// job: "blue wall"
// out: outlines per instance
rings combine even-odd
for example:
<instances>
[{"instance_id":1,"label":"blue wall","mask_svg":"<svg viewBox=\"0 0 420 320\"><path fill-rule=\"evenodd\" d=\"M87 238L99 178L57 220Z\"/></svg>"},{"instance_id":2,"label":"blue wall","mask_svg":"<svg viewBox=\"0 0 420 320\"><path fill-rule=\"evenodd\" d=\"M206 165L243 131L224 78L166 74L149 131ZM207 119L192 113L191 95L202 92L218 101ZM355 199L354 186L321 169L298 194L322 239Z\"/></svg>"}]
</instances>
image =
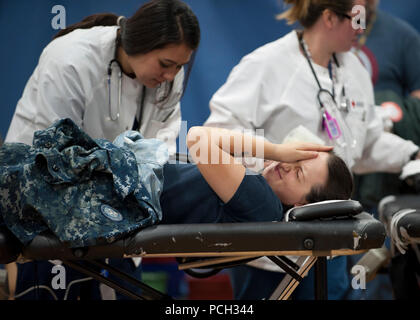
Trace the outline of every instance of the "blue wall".
<instances>
[{"instance_id":1,"label":"blue wall","mask_svg":"<svg viewBox=\"0 0 420 320\"><path fill-rule=\"evenodd\" d=\"M182 106L184 120L188 120L188 126L202 124L209 114L208 103L212 95L224 82L233 66L237 64L242 56L265 43L276 39L291 30L286 24L275 20L275 14L282 11L283 6L281 0L186 0L199 18L202 31L202 41L195 62L186 94L184 96ZM5 137L14 109L27 81L36 65L41 52L57 31L52 28L51 21L55 14L51 13L52 6L59 4L65 7L67 25L77 22L88 15L100 12L111 12L128 16L135 12L144 1L138 0L56 0L52 1L46 0L0 0L0 35L2 42L0 53L1 65L0 94L1 100L0 135ZM418 0L381 0L379 8L405 19L420 31L420 22L418 18L420 6Z\"/></svg>"}]
</instances>

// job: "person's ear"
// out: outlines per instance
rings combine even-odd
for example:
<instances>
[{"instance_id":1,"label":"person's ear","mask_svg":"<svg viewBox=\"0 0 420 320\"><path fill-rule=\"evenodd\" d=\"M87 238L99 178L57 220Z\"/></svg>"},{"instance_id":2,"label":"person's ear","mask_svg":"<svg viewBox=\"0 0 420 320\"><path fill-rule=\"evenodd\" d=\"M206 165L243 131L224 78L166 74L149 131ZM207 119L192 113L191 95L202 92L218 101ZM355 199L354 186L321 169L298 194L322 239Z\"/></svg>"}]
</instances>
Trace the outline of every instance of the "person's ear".
<instances>
[{"instance_id":1,"label":"person's ear","mask_svg":"<svg viewBox=\"0 0 420 320\"><path fill-rule=\"evenodd\" d=\"M307 202L306 197L308 195L303 195L300 200L299 200L294 204L293 205L294 207L298 207L303 206L309 203Z\"/></svg>"},{"instance_id":2,"label":"person's ear","mask_svg":"<svg viewBox=\"0 0 420 320\"><path fill-rule=\"evenodd\" d=\"M322 19L326 28L330 30L334 27L337 17L335 13L329 9L325 9L322 13Z\"/></svg>"},{"instance_id":3,"label":"person's ear","mask_svg":"<svg viewBox=\"0 0 420 320\"><path fill-rule=\"evenodd\" d=\"M301 201L299 202L295 204L294 203L294 207L298 207L303 206L307 203L305 203Z\"/></svg>"}]
</instances>

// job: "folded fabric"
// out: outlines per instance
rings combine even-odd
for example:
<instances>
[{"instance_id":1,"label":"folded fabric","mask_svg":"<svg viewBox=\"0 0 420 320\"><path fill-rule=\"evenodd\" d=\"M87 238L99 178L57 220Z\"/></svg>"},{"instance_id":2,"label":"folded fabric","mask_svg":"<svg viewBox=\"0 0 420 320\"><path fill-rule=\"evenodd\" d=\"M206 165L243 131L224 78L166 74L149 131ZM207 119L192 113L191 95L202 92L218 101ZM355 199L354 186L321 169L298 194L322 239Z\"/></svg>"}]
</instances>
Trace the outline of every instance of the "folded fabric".
<instances>
[{"instance_id":1,"label":"folded fabric","mask_svg":"<svg viewBox=\"0 0 420 320\"><path fill-rule=\"evenodd\" d=\"M133 152L124 147L119 147L105 140L91 138L69 119L61 119L45 130L37 131L34 135L33 146L17 143L6 143L0 149L0 214L6 225L22 243L26 244L42 231L51 230L62 242L67 242L72 247L95 245L104 242L111 242L131 231L157 223L161 217L160 206L153 206L154 200L159 194L152 195L143 183L147 181L139 178L138 162ZM149 169L144 165L143 173Z\"/></svg>"},{"instance_id":2,"label":"folded fabric","mask_svg":"<svg viewBox=\"0 0 420 320\"><path fill-rule=\"evenodd\" d=\"M156 210L159 222L162 218L162 212L160 202L160 195L163 189L163 183L164 179L163 172L163 166L169 161L169 154L167 145L161 140L152 138L150 139L144 139L142 135L137 131L126 131L118 136L113 142L114 145L132 151L135 156L137 162L140 184L146 188L151 198L150 201L151 204Z\"/></svg>"}]
</instances>

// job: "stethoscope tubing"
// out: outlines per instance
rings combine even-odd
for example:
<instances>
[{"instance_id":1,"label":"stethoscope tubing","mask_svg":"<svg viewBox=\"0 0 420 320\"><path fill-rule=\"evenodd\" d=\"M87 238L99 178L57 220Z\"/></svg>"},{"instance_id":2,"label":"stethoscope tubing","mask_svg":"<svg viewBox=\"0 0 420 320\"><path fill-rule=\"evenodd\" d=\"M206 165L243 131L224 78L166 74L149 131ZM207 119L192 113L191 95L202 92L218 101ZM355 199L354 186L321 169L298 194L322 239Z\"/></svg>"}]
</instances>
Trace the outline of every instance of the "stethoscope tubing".
<instances>
[{"instance_id":1,"label":"stethoscope tubing","mask_svg":"<svg viewBox=\"0 0 420 320\"><path fill-rule=\"evenodd\" d=\"M122 98L122 69L120 64L118 60L117 59L113 59L109 62L107 71L108 77L108 92L109 112L109 116L112 121L115 121L119 119L120 115L120 110ZM113 62L117 64L119 69L118 78L119 78L118 85L118 102L117 113L115 118L113 118L112 113L111 92L111 86L112 70L112 66Z\"/></svg>"}]
</instances>

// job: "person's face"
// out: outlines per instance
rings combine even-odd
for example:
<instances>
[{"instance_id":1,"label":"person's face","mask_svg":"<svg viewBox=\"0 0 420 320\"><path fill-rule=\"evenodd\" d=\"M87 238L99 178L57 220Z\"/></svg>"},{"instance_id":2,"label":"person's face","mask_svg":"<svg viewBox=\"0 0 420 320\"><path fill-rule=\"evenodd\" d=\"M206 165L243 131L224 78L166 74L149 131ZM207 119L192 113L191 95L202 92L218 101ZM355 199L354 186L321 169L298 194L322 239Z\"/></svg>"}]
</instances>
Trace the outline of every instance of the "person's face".
<instances>
[{"instance_id":1,"label":"person's face","mask_svg":"<svg viewBox=\"0 0 420 320\"><path fill-rule=\"evenodd\" d=\"M133 56L128 56L127 60L130 67L136 75L136 79L146 86L148 88L154 88L166 81L172 81L183 66L189 62L192 54L194 51L184 44L180 44L178 45L169 45L161 49L157 49L147 53Z\"/></svg>"},{"instance_id":2,"label":"person's face","mask_svg":"<svg viewBox=\"0 0 420 320\"><path fill-rule=\"evenodd\" d=\"M351 9L350 11L345 13L352 19L346 18L338 19L333 37L335 38L337 44L337 48L335 48L335 52L344 52L349 51L352 47L356 45L358 40L359 35L363 34L364 30L360 28L355 29L353 26L352 20L360 14L357 12L353 14ZM366 6L366 0L354 0L353 6L359 5Z\"/></svg>"},{"instance_id":3,"label":"person's face","mask_svg":"<svg viewBox=\"0 0 420 320\"><path fill-rule=\"evenodd\" d=\"M284 205L302 205L306 203L305 198L313 186L318 185L325 185L328 177L328 162L329 154L325 152L320 152L317 158L291 163L273 162L263 171L263 175L274 192L279 198Z\"/></svg>"}]
</instances>

